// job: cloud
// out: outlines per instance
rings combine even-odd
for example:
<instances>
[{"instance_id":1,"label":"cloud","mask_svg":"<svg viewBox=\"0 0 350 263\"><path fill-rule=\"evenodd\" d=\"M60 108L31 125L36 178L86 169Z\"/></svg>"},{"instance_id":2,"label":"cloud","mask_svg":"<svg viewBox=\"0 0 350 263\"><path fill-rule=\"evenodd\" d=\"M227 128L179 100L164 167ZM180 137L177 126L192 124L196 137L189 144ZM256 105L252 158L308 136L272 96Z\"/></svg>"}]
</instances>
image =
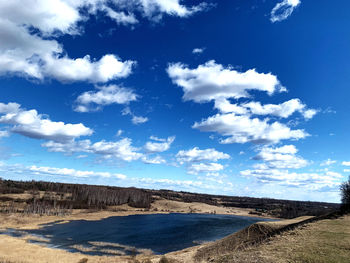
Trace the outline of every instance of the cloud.
<instances>
[{"instance_id":1,"label":"cloud","mask_svg":"<svg viewBox=\"0 0 350 263\"><path fill-rule=\"evenodd\" d=\"M84 171L66 168L62 168L50 167L43 166L39 167L34 165L29 167L28 168L29 171L35 173L33 174L61 176L78 177L86 178L89 177L95 177L114 178L123 180L127 178L128 177L122 174L113 174L108 172L104 172Z\"/></svg>"},{"instance_id":2,"label":"cloud","mask_svg":"<svg viewBox=\"0 0 350 263\"><path fill-rule=\"evenodd\" d=\"M254 166L260 168L273 169L287 169L285 168L298 169L304 167L308 165L308 161L300 157L295 155L298 150L294 145L285 145L285 146L273 148L271 147L263 147L257 155L252 159L265 162L262 164L256 165Z\"/></svg>"},{"instance_id":3,"label":"cloud","mask_svg":"<svg viewBox=\"0 0 350 263\"><path fill-rule=\"evenodd\" d=\"M142 159L143 162L147 164L163 164L167 162L160 156L158 155L154 157L152 157L144 156Z\"/></svg>"},{"instance_id":4,"label":"cloud","mask_svg":"<svg viewBox=\"0 0 350 263\"><path fill-rule=\"evenodd\" d=\"M324 161L319 165L322 166L329 166L337 162L336 160L332 160L328 158L328 159Z\"/></svg>"},{"instance_id":5,"label":"cloud","mask_svg":"<svg viewBox=\"0 0 350 263\"><path fill-rule=\"evenodd\" d=\"M192 100L196 102L207 102L213 100L227 98L236 98L249 97L248 91L255 90L264 91L271 95L275 92L281 92L286 90L281 85L277 77L269 73L258 73L255 69L251 69L245 72L240 72L231 67L225 67L212 60L194 69L190 69L185 65L180 63L170 64L167 69L167 73L174 83L182 88L184 93L183 98L185 101Z\"/></svg>"},{"instance_id":6,"label":"cloud","mask_svg":"<svg viewBox=\"0 0 350 263\"><path fill-rule=\"evenodd\" d=\"M305 119L311 119L317 112L317 110L310 109L308 110L306 109L306 105L302 103L299 99L292 99L280 104L269 104L263 105L262 106L260 102L249 102L242 105L242 107L249 109L252 114L259 115L271 115L283 118L287 118L291 116L294 112L298 111L299 112L303 115Z\"/></svg>"},{"instance_id":7,"label":"cloud","mask_svg":"<svg viewBox=\"0 0 350 263\"><path fill-rule=\"evenodd\" d=\"M301 3L300 0L284 0L281 2L277 3L273 9L272 8L270 20L273 23L282 21L288 18L292 13L300 4Z\"/></svg>"},{"instance_id":8,"label":"cloud","mask_svg":"<svg viewBox=\"0 0 350 263\"><path fill-rule=\"evenodd\" d=\"M37 176L43 176L47 178L47 176L54 177L55 180L63 178L66 180L79 179L84 179L83 183L87 179L96 179L101 178L105 179L107 178L121 180L125 180L128 178L126 175L119 173L101 172L85 170L78 170L71 168L61 168L49 166L38 166L34 165L26 166L22 164L8 164L0 161L0 171L2 172L6 171L7 173L24 175L28 178L34 179L39 177Z\"/></svg>"},{"instance_id":9,"label":"cloud","mask_svg":"<svg viewBox=\"0 0 350 263\"><path fill-rule=\"evenodd\" d=\"M67 0L28 0L24 2L19 0L12 1L1 1L0 6L0 34L1 38L0 55L0 75L14 74L30 78L42 80L46 78L52 78L64 82L85 81L95 83L102 83L120 78L127 77L131 72L135 62L131 60L122 61L116 54L105 54L99 59L92 58L88 55L78 58L73 58L66 54L63 47L58 41L58 37L64 35L78 35L84 33L84 23L92 16L106 16L121 25L134 25L138 23L137 14L157 22L166 14L179 17L188 17L198 12L207 10L211 5L203 3L189 7L181 4L179 0L77 0L73 1Z\"/></svg>"},{"instance_id":10,"label":"cloud","mask_svg":"<svg viewBox=\"0 0 350 263\"><path fill-rule=\"evenodd\" d=\"M115 85L109 85L107 86L96 86L97 91L91 91L85 92L78 96L74 110L80 112L87 112L99 110L104 106L114 104L128 104L133 101L137 101L138 95L133 92L133 90Z\"/></svg>"},{"instance_id":11,"label":"cloud","mask_svg":"<svg viewBox=\"0 0 350 263\"><path fill-rule=\"evenodd\" d=\"M200 173L207 173L207 174L220 171L224 169L224 166L216 162L220 160L229 159L231 155L225 154L227 153L220 152L212 148L202 150L197 147L187 150L183 150L179 151L176 155L176 161L180 164L186 164L187 172L188 174L197 175Z\"/></svg>"},{"instance_id":12,"label":"cloud","mask_svg":"<svg viewBox=\"0 0 350 263\"><path fill-rule=\"evenodd\" d=\"M141 179L135 179L136 182L137 180L137 185L144 184L149 187L150 186L157 186L159 189L164 188L165 185L167 189L173 189L176 187L181 187L190 188L195 187L195 188L203 186L203 182L199 181L183 180L162 179L143 178L139 178Z\"/></svg>"},{"instance_id":13,"label":"cloud","mask_svg":"<svg viewBox=\"0 0 350 263\"><path fill-rule=\"evenodd\" d=\"M124 138L118 141L107 141L103 140L93 143L89 140L76 140L82 136L89 136L93 134L93 130L81 123L77 124L73 124L61 122L56 122L49 119L47 115L39 114L35 109L29 110L22 109L20 104L14 103L0 103L0 124L5 124L10 126L9 131L13 133L17 133L30 138L48 140L41 145L52 152L60 152L69 154L78 153L91 153L102 156L104 158L114 158L129 162L141 159L145 154L140 153L138 148L132 146L132 140L128 138ZM164 142L150 142L146 145L146 149L150 152L159 152L168 150L175 137L170 137ZM143 161L150 163L164 163L158 158L147 158ZM0 137L9 136L8 131L0 130Z\"/></svg>"},{"instance_id":14,"label":"cloud","mask_svg":"<svg viewBox=\"0 0 350 263\"><path fill-rule=\"evenodd\" d=\"M131 145L132 141L132 140L128 138L124 138L119 141L115 142L110 142L102 140L91 145L89 148L90 151L96 154L102 155L106 158L114 157L115 158L130 162L136 160L140 159L143 155L142 154L137 152L138 148L136 148Z\"/></svg>"},{"instance_id":15,"label":"cloud","mask_svg":"<svg viewBox=\"0 0 350 263\"><path fill-rule=\"evenodd\" d=\"M174 83L182 88L184 93L183 98L185 101L192 100L197 103L201 103L214 101L214 108L218 109L220 113L202 120L193 124L192 128L198 129L205 132L215 132L227 138L221 138L220 143L226 144L235 143L277 143L281 141L290 139L295 140L307 137L308 133L301 129L292 129L286 124L276 121L272 122L269 118L262 119L252 116L271 116L283 118L288 118L295 112L301 113L306 120L310 119L319 111L312 109L307 109L307 106L298 99L292 99L280 104L267 104L263 105L259 102L253 101L241 103L232 103L231 100L236 100L240 98L250 98L249 91L263 91L270 95L279 92L288 91L281 84L277 77L270 73L258 73L254 68L245 72L239 72L230 66L226 68L212 60L193 69L181 63L170 64L167 69L167 73Z\"/></svg>"},{"instance_id":16,"label":"cloud","mask_svg":"<svg viewBox=\"0 0 350 263\"><path fill-rule=\"evenodd\" d=\"M189 150L183 150L179 151L176 155L176 160L181 164L185 163L200 162L206 161L215 162L219 160L225 159L229 159L231 155L225 154L227 153L220 152L212 148L202 150L197 147L195 147Z\"/></svg>"},{"instance_id":17,"label":"cloud","mask_svg":"<svg viewBox=\"0 0 350 263\"><path fill-rule=\"evenodd\" d=\"M292 99L287 101L280 104L267 104L263 105L259 102L252 101L244 103L240 105L236 104L232 104L228 99L221 98L215 100L214 108L218 109L221 113L233 113L241 115L270 115L282 118L286 118L290 117L293 113L298 112L302 114L304 118L308 120L312 118L318 111L314 109L307 109L305 104L301 103L300 99Z\"/></svg>"},{"instance_id":18,"label":"cloud","mask_svg":"<svg viewBox=\"0 0 350 263\"><path fill-rule=\"evenodd\" d=\"M15 103L11 102L6 104L4 103L0 103L0 113L16 113L20 111L20 109L21 105L17 103Z\"/></svg>"},{"instance_id":19,"label":"cloud","mask_svg":"<svg viewBox=\"0 0 350 263\"><path fill-rule=\"evenodd\" d=\"M145 146L144 147L147 152L152 153L156 153L163 152L169 150L169 149L171 145L174 141L175 140L175 136L168 137L167 139L160 139L156 137L152 136L149 138L152 140L158 141L156 142L146 142Z\"/></svg>"},{"instance_id":20,"label":"cloud","mask_svg":"<svg viewBox=\"0 0 350 263\"><path fill-rule=\"evenodd\" d=\"M141 4L145 16L152 19L157 21L162 18L162 13L165 13L169 15L183 17L187 17L199 12L207 10L211 6L208 4L203 2L195 6L189 7L180 4L181 0L136 0L132 1L138 4Z\"/></svg>"},{"instance_id":21,"label":"cloud","mask_svg":"<svg viewBox=\"0 0 350 263\"><path fill-rule=\"evenodd\" d=\"M219 180L209 180L212 178L203 178L203 180L177 180L162 178L163 179L141 178L133 178L133 185L137 185L139 187L155 189L169 189L179 191L201 192L205 191L206 192L210 192L213 194L221 194L224 192L232 195L233 184L227 181L223 182Z\"/></svg>"},{"instance_id":22,"label":"cloud","mask_svg":"<svg viewBox=\"0 0 350 263\"><path fill-rule=\"evenodd\" d=\"M97 61L91 61L89 54L82 58L73 59L66 57L48 57L44 60L45 62L42 73L49 77L54 78L60 81L65 82L86 81L94 83L103 83L112 80L129 76L132 71L132 67L137 63L130 60L122 62L116 55L111 54L107 54Z\"/></svg>"},{"instance_id":23,"label":"cloud","mask_svg":"<svg viewBox=\"0 0 350 263\"><path fill-rule=\"evenodd\" d=\"M118 141L107 141L103 140L93 143L89 140L77 140L79 137L92 135L93 130L85 126L81 123L77 124L73 124L61 122L54 122L44 115L40 114L35 110L26 110L21 108L20 104L14 103L7 103L9 104L0 103L0 124L13 125L10 129L11 132L20 134L27 137L47 140L47 142L42 143L42 146L48 148L49 151L54 152L60 152L69 154L78 153L91 153L102 156L104 158L114 158L130 162L140 159L144 156L142 153L138 152L139 148L133 147L132 144L132 140L128 138L124 138Z\"/></svg>"},{"instance_id":24,"label":"cloud","mask_svg":"<svg viewBox=\"0 0 350 263\"><path fill-rule=\"evenodd\" d=\"M28 1L14 0L12 1L5 1L0 4L0 16L2 19L10 21L11 23L28 26L32 26L38 29L47 35L58 31L69 34L73 34L77 32L76 23L82 18L77 7L82 4L83 1L75 1L51 0L46 1L44 0Z\"/></svg>"},{"instance_id":25,"label":"cloud","mask_svg":"<svg viewBox=\"0 0 350 263\"><path fill-rule=\"evenodd\" d=\"M118 137L122 135L124 131L121 129L119 129L116 134L117 138Z\"/></svg>"},{"instance_id":26,"label":"cloud","mask_svg":"<svg viewBox=\"0 0 350 263\"><path fill-rule=\"evenodd\" d=\"M22 26L26 22L18 16L18 20L10 21L1 16L0 19L0 33L2 41L0 48L0 75L15 74L36 79L53 78L63 82L86 81L95 83L104 82L111 80L128 76L131 72L135 62L130 60L124 61L120 60L116 55L110 54L105 54L99 61L91 60L89 54L81 58L69 58L65 53L62 46L55 39L48 40L29 32L28 27L32 26L36 27L36 25L29 24ZM44 33L53 34L54 28L49 27ZM62 30L66 30L68 34L70 30L62 26L58 25ZM44 17L44 15L39 15L39 17ZM35 3L36 6L41 3ZM24 5L18 4L19 7ZM41 22L38 26L42 26ZM28 13L32 8L29 8Z\"/></svg>"},{"instance_id":27,"label":"cloud","mask_svg":"<svg viewBox=\"0 0 350 263\"><path fill-rule=\"evenodd\" d=\"M131 121L132 119L132 123L136 125L138 125L144 123L145 123L149 120L148 117L137 116L133 115Z\"/></svg>"},{"instance_id":28,"label":"cloud","mask_svg":"<svg viewBox=\"0 0 350 263\"><path fill-rule=\"evenodd\" d=\"M35 109L31 110L27 110L20 108L20 105L15 103L7 103L9 104L0 103L0 113L4 113L0 117L0 123L12 125L11 132L17 133L31 138L51 140L57 142L68 141L83 136L87 136L93 134L93 130L85 126L81 123L77 124L67 124L63 122L56 122L52 121L44 115L38 113Z\"/></svg>"},{"instance_id":29,"label":"cloud","mask_svg":"<svg viewBox=\"0 0 350 263\"><path fill-rule=\"evenodd\" d=\"M0 130L0 138L4 137L8 137L9 136L9 132L5 130Z\"/></svg>"},{"instance_id":30,"label":"cloud","mask_svg":"<svg viewBox=\"0 0 350 263\"><path fill-rule=\"evenodd\" d=\"M138 19L136 18L135 14L128 12L120 11L116 11L109 7L104 5L104 6L101 7L101 10L105 11L106 15L118 24L120 24L125 26L129 25L133 25L139 23Z\"/></svg>"},{"instance_id":31,"label":"cloud","mask_svg":"<svg viewBox=\"0 0 350 263\"><path fill-rule=\"evenodd\" d=\"M219 98L215 100L214 108L218 109L220 112L225 113L233 113L241 115L245 115L249 113L248 109L247 108L240 105L234 104L233 104L227 99L223 98Z\"/></svg>"},{"instance_id":32,"label":"cloud","mask_svg":"<svg viewBox=\"0 0 350 263\"><path fill-rule=\"evenodd\" d=\"M224 166L218 163L193 163L189 165L188 169L188 173L191 174L196 175L200 173L207 173L216 172L220 171L224 169Z\"/></svg>"},{"instance_id":33,"label":"cloud","mask_svg":"<svg viewBox=\"0 0 350 263\"><path fill-rule=\"evenodd\" d=\"M91 143L91 140L72 140L65 142L61 142L49 141L41 144L42 147L46 147L50 152L57 152L71 154L79 152L85 152L89 153L93 151L90 150Z\"/></svg>"},{"instance_id":34,"label":"cloud","mask_svg":"<svg viewBox=\"0 0 350 263\"><path fill-rule=\"evenodd\" d=\"M342 164L344 166L350 166L350 161L343 161Z\"/></svg>"},{"instance_id":35,"label":"cloud","mask_svg":"<svg viewBox=\"0 0 350 263\"><path fill-rule=\"evenodd\" d=\"M321 174L320 173L296 172L291 172L287 169L299 169L306 166L310 163L301 157L296 155L299 150L293 145L286 145L279 147L269 147L265 146L261 148L259 153L252 159L263 162L253 165L253 169L249 169L239 172L244 176L254 178L260 183L271 185L275 187L278 185L289 187L295 187L313 191L320 191L318 192L333 190L338 190L342 176L341 174L326 170Z\"/></svg>"},{"instance_id":36,"label":"cloud","mask_svg":"<svg viewBox=\"0 0 350 263\"><path fill-rule=\"evenodd\" d=\"M138 152L139 148L133 147L132 144L132 140L129 138L124 138L118 141L107 141L103 140L93 143L89 140L75 140L64 142L59 142L49 141L42 144L42 146L48 148L49 151L54 152L59 152L66 153L70 154L83 152L84 153L90 153L94 154L99 155L106 159L113 158L129 162L139 160L143 155L142 153Z\"/></svg>"},{"instance_id":37,"label":"cloud","mask_svg":"<svg viewBox=\"0 0 350 263\"><path fill-rule=\"evenodd\" d=\"M292 172L291 174L288 170L270 169L256 169L254 170L249 170L241 171L241 175L249 177L253 177L257 179L260 183L269 184L276 184L293 187L303 187L312 190L321 190L322 188L329 187L335 188L340 185L340 181L342 177L340 174L332 172L323 174L311 173L298 173Z\"/></svg>"},{"instance_id":38,"label":"cloud","mask_svg":"<svg viewBox=\"0 0 350 263\"><path fill-rule=\"evenodd\" d=\"M313 116L317 114L318 112L318 110L313 109L309 109L302 112L302 113L305 119L308 119L306 120L313 118Z\"/></svg>"},{"instance_id":39,"label":"cloud","mask_svg":"<svg viewBox=\"0 0 350 263\"><path fill-rule=\"evenodd\" d=\"M49 141L42 144L42 146L47 148L51 152L59 152L68 154L81 153L88 153L100 156L105 159L115 159L124 161L128 162L140 160L145 163L150 164L163 164L167 162L159 155L153 156L149 156L155 153L162 152L169 149L174 137L169 137L165 142L157 144L151 145L145 145L146 153L140 152L141 148L133 147L131 138L124 138L117 141L107 141L103 140L92 143L90 140L73 140L65 142L59 142Z\"/></svg>"},{"instance_id":40,"label":"cloud","mask_svg":"<svg viewBox=\"0 0 350 263\"><path fill-rule=\"evenodd\" d=\"M123 115L128 115L132 116L131 120L133 124L137 125L147 122L149 120L148 117L138 116L134 115L134 113L129 109L131 108L127 107L123 109L122 114Z\"/></svg>"},{"instance_id":41,"label":"cloud","mask_svg":"<svg viewBox=\"0 0 350 263\"><path fill-rule=\"evenodd\" d=\"M205 48L194 48L192 51L193 54L200 54L204 52Z\"/></svg>"},{"instance_id":42,"label":"cloud","mask_svg":"<svg viewBox=\"0 0 350 263\"><path fill-rule=\"evenodd\" d=\"M298 140L309 135L302 129L293 130L284 124L277 122L269 123L268 119L261 120L257 118L251 118L245 115L237 115L233 113L227 114L217 114L194 124L192 127L201 131L208 132L216 132L223 136L228 136L228 138L219 141L224 144L237 143L244 143L248 142L257 143L276 143L282 140L291 139Z\"/></svg>"}]
</instances>

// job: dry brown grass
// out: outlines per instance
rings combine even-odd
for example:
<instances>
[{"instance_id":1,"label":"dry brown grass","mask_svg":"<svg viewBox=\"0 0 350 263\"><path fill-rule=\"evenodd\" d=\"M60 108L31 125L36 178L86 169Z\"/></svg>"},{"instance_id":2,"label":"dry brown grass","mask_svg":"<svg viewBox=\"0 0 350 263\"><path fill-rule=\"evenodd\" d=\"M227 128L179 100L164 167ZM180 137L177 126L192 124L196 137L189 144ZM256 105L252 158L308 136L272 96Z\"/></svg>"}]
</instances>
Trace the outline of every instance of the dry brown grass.
<instances>
[{"instance_id":1,"label":"dry brown grass","mask_svg":"<svg viewBox=\"0 0 350 263\"><path fill-rule=\"evenodd\" d=\"M229 207L209 205L209 204L195 202L189 203L171 200L161 199L154 201L151 205L151 211L165 212L188 213L198 213L221 214L228 214L242 216L248 216L270 218L272 218L266 215L261 216L249 214L254 211L254 209Z\"/></svg>"},{"instance_id":2,"label":"dry brown grass","mask_svg":"<svg viewBox=\"0 0 350 263\"><path fill-rule=\"evenodd\" d=\"M338 219L328 219L306 224L293 230L287 231L271 238L266 242L259 245L249 247L244 250L234 252L223 256L216 257L212 262L219 263L234 263L238 262L245 263L318 263L350 263L350 216L346 216Z\"/></svg>"},{"instance_id":3,"label":"dry brown grass","mask_svg":"<svg viewBox=\"0 0 350 263\"><path fill-rule=\"evenodd\" d=\"M243 250L250 246L260 242L264 240L270 236L274 235L283 230L290 227L301 224L312 219L314 217L300 217L295 219L290 220L286 220L275 222L259 222L252 225L240 231L226 237L222 239L208 244L198 249L198 250L195 256L195 261L208 261L214 258L218 255L223 255L231 253L235 251Z\"/></svg>"},{"instance_id":4,"label":"dry brown grass","mask_svg":"<svg viewBox=\"0 0 350 263\"><path fill-rule=\"evenodd\" d=\"M262 255L267 261L280 263L289 262L298 263L296 262L315 263L350 263L350 216L346 216L341 218L324 220L308 224L294 231L291 231L284 234L264 245L260 249Z\"/></svg>"}]
</instances>

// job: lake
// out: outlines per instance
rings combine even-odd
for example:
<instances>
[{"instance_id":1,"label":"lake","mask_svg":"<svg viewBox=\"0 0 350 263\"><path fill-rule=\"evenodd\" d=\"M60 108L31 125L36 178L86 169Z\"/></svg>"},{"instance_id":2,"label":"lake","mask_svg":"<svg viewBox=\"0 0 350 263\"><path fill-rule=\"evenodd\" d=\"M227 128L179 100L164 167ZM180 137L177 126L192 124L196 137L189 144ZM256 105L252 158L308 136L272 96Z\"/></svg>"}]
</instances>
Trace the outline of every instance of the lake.
<instances>
[{"instance_id":1,"label":"lake","mask_svg":"<svg viewBox=\"0 0 350 263\"><path fill-rule=\"evenodd\" d=\"M141 253L145 249L151 250L156 254L162 254L182 249L203 243L204 242L213 241L238 231L258 221L268 221L268 219L228 215L198 214L182 214L173 213L169 214L157 214L122 216L117 216L95 221L78 220L65 223L56 222L52 224L48 224L39 229L19 231L9 229L0 234L7 234L15 236L30 234L34 237L29 242L39 243L48 246L91 255L127 255Z\"/></svg>"}]
</instances>

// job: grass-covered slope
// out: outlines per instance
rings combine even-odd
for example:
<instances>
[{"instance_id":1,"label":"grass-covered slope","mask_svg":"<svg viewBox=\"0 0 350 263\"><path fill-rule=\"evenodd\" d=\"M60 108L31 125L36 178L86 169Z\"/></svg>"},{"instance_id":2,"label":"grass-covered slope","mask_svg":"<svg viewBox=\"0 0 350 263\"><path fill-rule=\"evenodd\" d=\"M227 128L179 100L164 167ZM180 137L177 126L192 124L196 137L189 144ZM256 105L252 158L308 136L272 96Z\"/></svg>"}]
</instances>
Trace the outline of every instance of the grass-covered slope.
<instances>
[{"instance_id":1,"label":"grass-covered slope","mask_svg":"<svg viewBox=\"0 0 350 263\"><path fill-rule=\"evenodd\" d=\"M201 262L204 261L209 261L217 255L222 255L232 253L236 251L245 249L247 247L258 243L270 237L288 229L290 229L310 221L314 218L305 216L289 220L278 221L274 222L259 222L252 225L240 231L230 235L220 240L211 243L199 249L198 250L195 256L195 261Z\"/></svg>"},{"instance_id":2,"label":"grass-covered slope","mask_svg":"<svg viewBox=\"0 0 350 263\"><path fill-rule=\"evenodd\" d=\"M305 224L293 229L283 232L268 239L264 242L251 246L249 246L244 249L233 250L228 253L211 254L212 258L204 258L198 261L221 263L234 263L238 262L243 263L252 263L256 262L263 263L350 263L350 214L336 219L328 219L320 220Z\"/></svg>"}]
</instances>

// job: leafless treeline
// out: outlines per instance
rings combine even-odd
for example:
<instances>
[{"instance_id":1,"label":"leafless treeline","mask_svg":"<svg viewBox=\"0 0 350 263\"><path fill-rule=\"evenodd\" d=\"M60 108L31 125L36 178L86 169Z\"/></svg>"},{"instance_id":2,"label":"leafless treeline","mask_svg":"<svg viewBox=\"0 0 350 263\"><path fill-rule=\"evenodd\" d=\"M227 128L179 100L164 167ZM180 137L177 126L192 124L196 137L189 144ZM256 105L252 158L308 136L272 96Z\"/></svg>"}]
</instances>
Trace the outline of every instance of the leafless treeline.
<instances>
[{"instance_id":1,"label":"leafless treeline","mask_svg":"<svg viewBox=\"0 0 350 263\"><path fill-rule=\"evenodd\" d=\"M62 213L60 211L78 208L94 208L100 209L109 206L125 204L139 208L149 208L151 203L151 195L142 189L132 188L125 188L105 186L88 185L59 183L36 181L22 181L4 180L0 179L0 194L4 194L13 193L18 194L26 192L27 193L31 193L32 198L24 200L16 199L15 202L26 202L27 204L25 211L30 211L34 213L44 214L49 213Z\"/></svg>"}]
</instances>

